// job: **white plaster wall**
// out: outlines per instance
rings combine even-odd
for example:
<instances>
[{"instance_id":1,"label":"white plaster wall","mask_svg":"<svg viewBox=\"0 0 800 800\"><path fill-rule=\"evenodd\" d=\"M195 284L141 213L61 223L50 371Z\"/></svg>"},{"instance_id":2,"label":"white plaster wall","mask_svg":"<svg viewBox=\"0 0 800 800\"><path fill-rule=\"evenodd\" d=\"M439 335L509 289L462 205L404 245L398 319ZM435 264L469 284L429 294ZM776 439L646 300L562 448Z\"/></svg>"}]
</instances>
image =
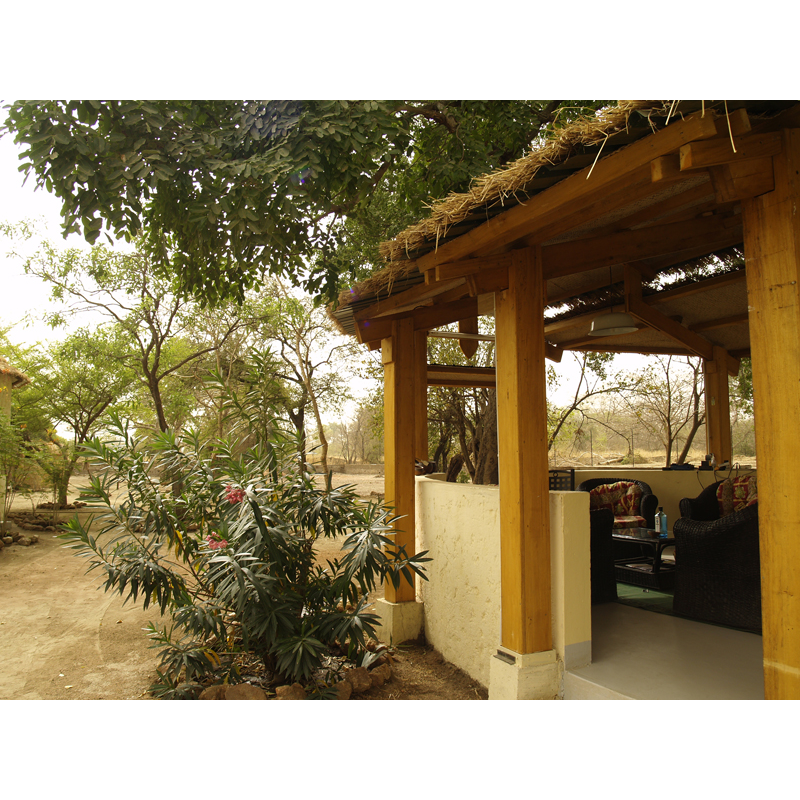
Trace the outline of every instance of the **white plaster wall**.
<instances>
[{"instance_id":1,"label":"white plaster wall","mask_svg":"<svg viewBox=\"0 0 800 800\"><path fill-rule=\"evenodd\" d=\"M500 532L498 487L451 483L427 475L416 479L417 550L428 550L432 561L427 564L428 581L418 581L418 599L424 603L426 639L448 660L488 688L490 656L500 644Z\"/></svg>"},{"instance_id":2,"label":"white plaster wall","mask_svg":"<svg viewBox=\"0 0 800 800\"><path fill-rule=\"evenodd\" d=\"M418 600L424 603L424 621L427 640L448 660L488 688L491 658L501 642L500 549L499 487L449 483L436 476L416 478L417 550L428 550L432 561L427 564L428 581L418 581ZM558 661L586 665L591 659L591 610L589 560L589 502L585 493L550 492L551 562L553 645Z\"/></svg>"}]
</instances>

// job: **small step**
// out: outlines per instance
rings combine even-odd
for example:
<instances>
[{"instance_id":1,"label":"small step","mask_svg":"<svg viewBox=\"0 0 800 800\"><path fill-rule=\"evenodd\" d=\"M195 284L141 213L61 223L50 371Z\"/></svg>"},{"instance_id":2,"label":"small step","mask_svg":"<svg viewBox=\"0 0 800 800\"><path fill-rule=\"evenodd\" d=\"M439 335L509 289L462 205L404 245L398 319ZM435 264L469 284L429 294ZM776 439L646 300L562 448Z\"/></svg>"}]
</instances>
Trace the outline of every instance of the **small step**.
<instances>
[{"instance_id":1,"label":"small step","mask_svg":"<svg viewBox=\"0 0 800 800\"><path fill-rule=\"evenodd\" d=\"M634 699L585 678L574 672L566 671L563 678L564 688L564 700L629 700Z\"/></svg>"}]
</instances>

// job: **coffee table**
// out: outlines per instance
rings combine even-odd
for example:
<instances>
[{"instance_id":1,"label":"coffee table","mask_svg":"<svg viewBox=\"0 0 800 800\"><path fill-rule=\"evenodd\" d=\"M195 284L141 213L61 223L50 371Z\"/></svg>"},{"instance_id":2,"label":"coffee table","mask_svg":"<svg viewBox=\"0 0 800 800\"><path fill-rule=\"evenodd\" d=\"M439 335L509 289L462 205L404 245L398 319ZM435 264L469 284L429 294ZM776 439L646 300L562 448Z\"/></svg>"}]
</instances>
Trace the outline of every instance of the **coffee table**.
<instances>
[{"instance_id":1,"label":"coffee table","mask_svg":"<svg viewBox=\"0 0 800 800\"><path fill-rule=\"evenodd\" d=\"M674 564L662 563L662 553L665 548L676 543L671 532L663 539L655 530L647 528L619 528L612 531L612 539L641 545L642 557L627 558L615 561L615 577L620 582L659 590L672 589L674 585Z\"/></svg>"}]
</instances>

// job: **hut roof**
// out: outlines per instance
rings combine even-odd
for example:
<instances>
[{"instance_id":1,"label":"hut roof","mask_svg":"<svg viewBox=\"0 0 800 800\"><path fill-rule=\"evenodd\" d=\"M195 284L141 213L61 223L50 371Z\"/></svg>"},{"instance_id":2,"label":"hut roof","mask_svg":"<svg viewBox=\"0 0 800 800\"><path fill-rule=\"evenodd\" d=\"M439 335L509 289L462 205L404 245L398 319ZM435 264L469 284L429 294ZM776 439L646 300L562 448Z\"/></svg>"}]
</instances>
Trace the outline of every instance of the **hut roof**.
<instances>
[{"instance_id":1,"label":"hut roof","mask_svg":"<svg viewBox=\"0 0 800 800\"><path fill-rule=\"evenodd\" d=\"M19 370L10 366L9 362L4 357L0 356L0 374L10 375L12 379L12 388L20 388L30 383L30 379L23 373Z\"/></svg>"},{"instance_id":2,"label":"hut roof","mask_svg":"<svg viewBox=\"0 0 800 800\"><path fill-rule=\"evenodd\" d=\"M472 258L495 258L505 252L537 242L554 254L559 246L587 244L594 237L620 231L629 236L652 226L714 230L705 248L696 245L658 257L645 257L635 263L644 280L643 296L685 327L707 324L707 314L698 307L728 309L738 322L714 328L714 343L742 354L750 348L746 322L740 319L746 311L740 202L720 203L720 191L708 169L683 172L650 186L650 165L644 162L638 173L639 187L613 204L596 203L585 215L575 214L552 225L539 224L534 233L519 225L505 237L509 216L526 212L525 205L582 172L589 187L594 169L609 158L626 158L625 151L649 146L641 141L689 118L700 116L716 121L718 139L768 129L772 118L797 112L797 101L621 101L617 105L568 125L533 152L502 169L476 179L468 192L450 195L433 206L431 215L380 246L388 265L340 294L337 307L330 312L342 332L356 334L357 319L389 298L406 292L409 299L425 296L427 305L435 294L420 285L433 282L431 266ZM551 344L573 346L577 335L567 321L624 303L623 262L590 269L584 265L547 278L546 334ZM664 337L643 331L615 338L615 347L655 353ZM707 291L701 302L682 286L700 281ZM470 245L495 230L501 233L490 236L491 246ZM436 302L455 299L456 288L435 298ZM715 275L724 276L720 281L708 282ZM400 302L389 303L399 312ZM656 293L668 299L654 300ZM737 131L737 123L748 126Z\"/></svg>"}]
</instances>

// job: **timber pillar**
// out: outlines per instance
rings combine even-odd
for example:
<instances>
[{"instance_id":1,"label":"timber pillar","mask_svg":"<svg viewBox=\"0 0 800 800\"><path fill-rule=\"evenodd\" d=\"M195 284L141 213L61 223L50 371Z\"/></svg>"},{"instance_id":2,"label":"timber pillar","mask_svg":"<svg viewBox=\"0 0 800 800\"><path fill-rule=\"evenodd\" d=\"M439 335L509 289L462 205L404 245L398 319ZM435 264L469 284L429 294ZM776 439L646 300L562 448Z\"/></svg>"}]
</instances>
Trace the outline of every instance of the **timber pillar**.
<instances>
[{"instance_id":1,"label":"timber pillar","mask_svg":"<svg viewBox=\"0 0 800 800\"><path fill-rule=\"evenodd\" d=\"M800 699L800 570L800 499L796 471L800 442L800 215L800 130L783 130L783 151L774 158L775 190L743 203L744 232L755 414L758 479L765 695L767 699Z\"/></svg>"},{"instance_id":2,"label":"timber pillar","mask_svg":"<svg viewBox=\"0 0 800 800\"><path fill-rule=\"evenodd\" d=\"M420 336L415 332L413 319L405 318L392 322L392 336L382 341L382 360L384 368L384 426L385 502L399 519L394 523L393 541L397 547L403 546L408 556L415 553L415 451L420 439L416 417L421 405L417 388L420 372L417 355ZM422 604L416 602L415 586L403 579L397 589L387 580L385 584L385 599L377 602L377 612L381 617L380 639L397 643L418 637L422 629Z\"/></svg>"},{"instance_id":3,"label":"timber pillar","mask_svg":"<svg viewBox=\"0 0 800 800\"><path fill-rule=\"evenodd\" d=\"M706 415L707 453L714 453L718 465L726 461L732 464L732 445L727 357L727 353L723 348L715 346L713 350L714 359L704 361L704 376Z\"/></svg>"},{"instance_id":4,"label":"timber pillar","mask_svg":"<svg viewBox=\"0 0 800 800\"><path fill-rule=\"evenodd\" d=\"M551 588L550 515L547 450L544 315L545 286L543 280L540 247L513 251L508 289L495 295L496 335L501 577L501 646L491 659L489 692L491 699L541 699L557 696L559 666L553 646L551 607Z\"/></svg>"}]
</instances>

